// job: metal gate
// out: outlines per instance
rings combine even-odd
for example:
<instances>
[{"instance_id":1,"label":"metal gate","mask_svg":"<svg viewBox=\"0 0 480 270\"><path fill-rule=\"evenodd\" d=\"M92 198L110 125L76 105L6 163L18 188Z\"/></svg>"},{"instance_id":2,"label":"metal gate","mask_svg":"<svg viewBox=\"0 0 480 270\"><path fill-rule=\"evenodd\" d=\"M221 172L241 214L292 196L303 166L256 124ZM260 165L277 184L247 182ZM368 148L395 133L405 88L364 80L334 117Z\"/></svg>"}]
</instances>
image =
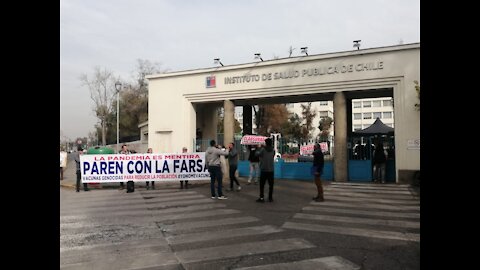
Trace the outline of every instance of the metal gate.
<instances>
[{"instance_id":1,"label":"metal gate","mask_svg":"<svg viewBox=\"0 0 480 270\"><path fill-rule=\"evenodd\" d=\"M371 137L350 137L347 145L348 151L348 173L349 181L356 182L367 182L372 181L373 177L373 164L372 162L373 150Z\"/></svg>"},{"instance_id":2,"label":"metal gate","mask_svg":"<svg viewBox=\"0 0 480 270\"><path fill-rule=\"evenodd\" d=\"M353 136L349 138L347 146L348 150L348 177L350 182L371 182L374 178L373 154L375 147L375 142L379 140L383 142L385 149L388 153L386 165L386 173L385 180L388 182L395 182L396 175L395 172L395 161L394 140L394 136Z\"/></svg>"}]
</instances>

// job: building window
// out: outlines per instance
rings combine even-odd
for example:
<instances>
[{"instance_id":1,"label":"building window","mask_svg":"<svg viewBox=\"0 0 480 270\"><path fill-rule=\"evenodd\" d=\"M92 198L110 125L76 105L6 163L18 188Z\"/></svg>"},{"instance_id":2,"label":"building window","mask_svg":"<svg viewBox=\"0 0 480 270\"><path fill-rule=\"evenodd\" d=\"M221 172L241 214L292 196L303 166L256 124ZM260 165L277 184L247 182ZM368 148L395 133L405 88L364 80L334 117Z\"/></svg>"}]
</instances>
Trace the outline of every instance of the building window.
<instances>
[{"instance_id":1,"label":"building window","mask_svg":"<svg viewBox=\"0 0 480 270\"><path fill-rule=\"evenodd\" d=\"M363 101L363 107L366 108L370 108L371 106L371 101Z\"/></svg>"},{"instance_id":2,"label":"building window","mask_svg":"<svg viewBox=\"0 0 480 270\"><path fill-rule=\"evenodd\" d=\"M392 100L383 100L383 106L386 107L392 107Z\"/></svg>"},{"instance_id":3,"label":"building window","mask_svg":"<svg viewBox=\"0 0 480 270\"><path fill-rule=\"evenodd\" d=\"M383 112L383 118L387 119L391 119L392 117L392 112Z\"/></svg>"},{"instance_id":4,"label":"building window","mask_svg":"<svg viewBox=\"0 0 480 270\"><path fill-rule=\"evenodd\" d=\"M319 111L319 117L322 118L329 116L328 115L328 111Z\"/></svg>"},{"instance_id":5,"label":"building window","mask_svg":"<svg viewBox=\"0 0 480 270\"><path fill-rule=\"evenodd\" d=\"M354 113L354 120L358 120L361 119L361 113Z\"/></svg>"},{"instance_id":6,"label":"building window","mask_svg":"<svg viewBox=\"0 0 480 270\"><path fill-rule=\"evenodd\" d=\"M389 127L393 127L393 124L389 123L386 123L388 124L384 124Z\"/></svg>"},{"instance_id":7,"label":"building window","mask_svg":"<svg viewBox=\"0 0 480 270\"><path fill-rule=\"evenodd\" d=\"M364 113L363 115L363 119L372 119L372 114L370 113Z\"/></svg>"},{"instance_id":8,"label":"building window","mask_svg":"<svg viewBox=\"0 0 480 270\"><path fill-rule=\"evenodd\" d=\"M365 124L367 125L363 125L363 129L365 129L371 126L371 124Z\"/></svg>"},{"instance_id":9,"label":"building window","mask_svg":"<svg viewBox=\"0 0 480 270\"><path fill-rule=\"evenodd\" d=\"M372 101L372 106L375 107L381 107L381 100L374 100L376 101Z\"/></svg>"},{"instance_id":10,"label":"building window","mask_svg":"<svg viewBox=\"0 0 480 270\"><path fill-rule=\"evenodd\" d=\"M361 102L357 101L358 102L353 102L353 107L356 108L361 108Z\"/></svg>"},{"instance_id":11,"label":"building window","mask_svg":"<svg viewBox=\"0 0 480 270\"><path fill-rule=\"evenodd\" d=\"M373 117L374 119L378 118L382 118L382 113L380 112L375 112L373 113Z\"/></svg>"},{"instance_id":12,"label":"building window","mask_svg":"<svg viewBox=\"0 0 480 270\"><path fill-rule=\"evenodd\" d=\"M362 126L360 125L354 125L354 131L357 131L362 129Z\"/></svg>"},{"instance_id":13,"label":"building window","mask_svg":"<svg viewBox=\"0 0 480 270\"><path fill-rule=\"evenodd\" d=\"M319 104L321 106L328 106L328 101L320 101Z\"/></svg>"}]
</instances>

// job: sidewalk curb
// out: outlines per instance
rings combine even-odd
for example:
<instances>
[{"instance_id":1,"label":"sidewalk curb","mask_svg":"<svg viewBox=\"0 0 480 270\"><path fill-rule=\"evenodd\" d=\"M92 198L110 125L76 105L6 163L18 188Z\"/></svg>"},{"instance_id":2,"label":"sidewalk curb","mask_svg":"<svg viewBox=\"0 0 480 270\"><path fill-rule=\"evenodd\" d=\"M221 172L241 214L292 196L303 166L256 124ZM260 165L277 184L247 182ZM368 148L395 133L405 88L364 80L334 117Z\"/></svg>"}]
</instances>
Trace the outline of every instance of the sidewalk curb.
<instances>
[{"instance_id":1,"label":"sidewalk curb","mask_svg":"<svg viewBox=\"0 0 480 270\"><path fill-rule=\"evenodd\" d=\"M69 184L60 183L60 187L69 188L75 189L77 187L75 185Z\"/></svg>"}]
</instances>

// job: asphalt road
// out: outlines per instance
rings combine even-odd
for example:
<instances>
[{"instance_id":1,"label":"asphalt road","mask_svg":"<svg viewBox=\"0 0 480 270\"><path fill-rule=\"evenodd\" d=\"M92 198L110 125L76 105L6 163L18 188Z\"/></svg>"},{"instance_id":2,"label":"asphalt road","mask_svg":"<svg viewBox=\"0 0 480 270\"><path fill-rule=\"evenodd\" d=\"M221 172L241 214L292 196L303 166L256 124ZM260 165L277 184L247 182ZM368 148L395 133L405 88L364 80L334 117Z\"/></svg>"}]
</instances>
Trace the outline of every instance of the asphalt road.
<instances>
[{"instance_id":1,"label":"asphalt road","mask_svg":"<svg viewBox=\"0 0 480 270\"><path fill-rule=\"evenodd\" d=\"M60 188L60 245L61 269L346 269L387 269L391 270L420 269L420 211L419 200L412 194L407 186L396 185L339 183L327 184L324 203L312 202L311 198L316 194L313 182L305 181L275 180L274 202L257 203L259 185L246 185L245 179L241 179L242 191L225 192L228 200L211 200L209 182L196 182L188 189L180 190L178 183L156 184L157 190L146 190L141 186L133 193L112 189L100 189L76 193L74 189Z\"/></svg>"}]
</instances>

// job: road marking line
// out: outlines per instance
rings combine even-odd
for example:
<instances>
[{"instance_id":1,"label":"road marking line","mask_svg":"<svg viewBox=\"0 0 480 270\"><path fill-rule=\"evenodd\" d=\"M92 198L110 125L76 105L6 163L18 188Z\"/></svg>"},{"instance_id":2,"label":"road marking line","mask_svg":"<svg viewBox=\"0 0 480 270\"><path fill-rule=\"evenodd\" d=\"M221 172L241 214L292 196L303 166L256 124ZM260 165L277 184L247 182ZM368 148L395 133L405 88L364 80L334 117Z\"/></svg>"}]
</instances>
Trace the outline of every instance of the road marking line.
<instances>
[{"instance_id":1,"label":"road marking line","mask_svg":"<svg viewBox=\"0 0 480 270\"><path fill-rule=\"evenodd\" d=\"M297 238L292 238L288 239L282 239L272 240L253 242L241 243L233 245L220 246L176 252L177 256L182 263L190 263L213 260L229 258L252 255L278 252L311 248L316 247L313 244L303 239Z\"/></svg>"},{"instance_id":2,"label":"road marking line","mask_svg":"<svg viewBox=\"0 0 480 270\"><path fill-rule=\"evenodd\" d=\"M329 257L325 257L306 260L283 263L264 265L250 267L238 268L233 269L235 270L289 270L293 269L310 270L359 270L361 267L339 256L331 256Z\"/></svg>"},{"instance_id":3,"label":"road marking line","mask_svg":"<svg viewBox=\"0 0 480 270\"><path fill-rule=\"evenodd\" d=\"M230 238L242 236L247 236L264 234L268 234L280 232L284 230L268 225L263 226L245 227L219 231L213 231L196 233L184 234L174 236L170 236L166 238L171 244L179 244L197 242L213 240Z\"/></svg>"},{"instance_id":4,"label":"road marking line","mask_svg":"<svg viewBox=\"0 0 480 270\"><path fill-rule=\"evenodd\" d=\"M302 210L311 211L316 211L336 213L349 214L359 215L374 216L396 217L407 218L420 218L420 214L418 213L393 212L383 211L368 211L348 209L330 208L324 207L309 206L302 208Z\"/></svg>"},{"instance_id":5,"label":"road marking line","mask_svg":"<svg viewBox=\"0 0 480 270\"><path fill-rule=\"evenodd\" d=\"M293 218L315 220L334 222L340 222L360 224L378 225L387 226L399 227L406 228L416 228L416 229L420 228L420 222L405 221L397 220L372 219L370 218L346 217L341 216L325 215L317 215L301 213L298 213L293 216Z\"/></svg>"},{"instance_id":6,"label":"road marking line","mask_svg":"<svg viewBox=\"0 0 480 270\"><path fill-rule=\"evenodd\" d=\"M312 224L307 224L291 222L285 222L282 226L282 228L320 232L337 234L359 236L373 238L377 238L398 240L418 242L420 241L420 235L413 233L405 233L389 231L376 230L357 228L343 227Z\"/></svg>"}]
</instances>

